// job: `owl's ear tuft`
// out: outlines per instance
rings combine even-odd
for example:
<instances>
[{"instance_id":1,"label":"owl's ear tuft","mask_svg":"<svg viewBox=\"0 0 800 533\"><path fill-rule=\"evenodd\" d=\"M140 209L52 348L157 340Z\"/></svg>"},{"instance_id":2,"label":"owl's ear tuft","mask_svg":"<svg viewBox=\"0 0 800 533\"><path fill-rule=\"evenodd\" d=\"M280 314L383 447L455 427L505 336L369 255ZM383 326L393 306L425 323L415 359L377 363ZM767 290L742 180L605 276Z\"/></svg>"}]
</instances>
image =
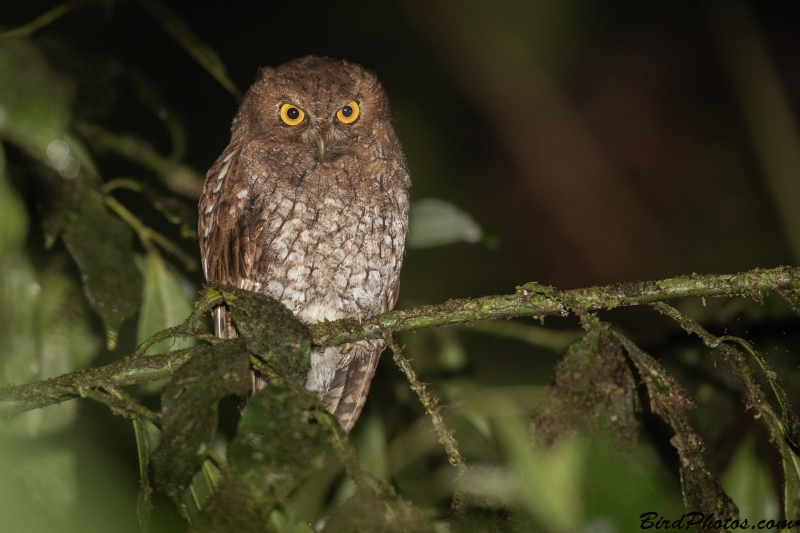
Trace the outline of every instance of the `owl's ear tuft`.
<instances>
[{"instance_id":1,"label":"owl's ear tuft","mask_svg":"<svg viewBox=\"0 0 800 533\"><path fill-rule=\"evenodd\" d=\"M256 82L259 82L265 79L270 77L274 74L275 70L273 67L264 67L258 69L256 75Z\"/></svg>"}]
</instances>

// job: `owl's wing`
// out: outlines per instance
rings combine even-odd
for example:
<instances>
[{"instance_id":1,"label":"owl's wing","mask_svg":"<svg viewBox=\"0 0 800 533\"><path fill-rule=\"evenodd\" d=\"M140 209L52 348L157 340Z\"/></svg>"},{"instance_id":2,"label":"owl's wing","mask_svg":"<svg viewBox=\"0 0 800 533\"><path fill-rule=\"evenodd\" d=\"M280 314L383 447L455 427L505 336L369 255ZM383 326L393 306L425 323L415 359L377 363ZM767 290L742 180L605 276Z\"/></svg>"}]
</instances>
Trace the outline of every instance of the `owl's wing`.
<instances>
[{"instance_id":1,"label":"owl's wing","mask_svg":"<svg viewBox=\"0 0 800 533\"><path fill-rule=\"evenodd\" d=\"M248 203L250 196L239 159L240 148L230 145L207 173L203 193L199 202L198 235L204 273L207 280L215 281L249 290L258 290L262 275L258 272L265 270L262 258L264 240L258 238L264 228L256 210L250 209ZM233 338L238 336L225 306L218 306L213 312L216 335L222 338Z\"/></svg>"},{"instance_id":2,"label":"owl's wing","mask_svg":"<svg viewBox=\"0 0 800 533\"><path fill-rule=\"evenodd\" d=\"M337 370L329 388L322 400L327 410L334 415L345 432L349 432L361 414L373 379L375 374L381 353L386 345L382 339L360 341L342 346L341 351L349 362ZM399 292L399 280L387 291L381 312L391 311L395 306Z\"/></svg>"}]
</instances>

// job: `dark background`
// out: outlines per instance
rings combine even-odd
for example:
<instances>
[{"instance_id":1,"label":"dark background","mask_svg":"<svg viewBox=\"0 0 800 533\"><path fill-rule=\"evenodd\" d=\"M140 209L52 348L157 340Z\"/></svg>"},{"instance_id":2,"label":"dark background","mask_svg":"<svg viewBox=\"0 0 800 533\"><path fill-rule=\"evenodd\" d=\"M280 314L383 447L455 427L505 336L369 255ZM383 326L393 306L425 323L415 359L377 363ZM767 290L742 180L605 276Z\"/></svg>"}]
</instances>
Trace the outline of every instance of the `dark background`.
<instances>
[{"instance_id":1,"label":"dark background","mask_svg":"<svg viewBox=\"0 0 800 533\"><path fill-rule=\"evenodd\" d=\"M222 58L235 85L245 91L259 66L276 65L307 54L349 59L377 72L391 98L395 127L406 151L412 178L412 199L439 197L467 210L493 237L495 245L459 244L407 252L399 307L514 291L514 286L530 281L566 288L702 273L725 273L797 263L800 245L800 179L797 102L800 98L800 31L790 2L492 1L432 0L399 2L229 2L210 5L180 0L165 3ZM202 175L226 145L237 102L134 2L119 2L108 8L92 6L65 15L35 34L56 59L74 54L100 65L108 59L151 80L186 128L188 144L185 161ZM557 354L468 331L458 335L468 362L456 372L483 386L546 384ZM128 424L87 403L80 421L94 437L86 447L120 468L120 483L135 491L135 447ZM121 84L95 99L109 104L93 118L114 131L132 131L168 153L169 141L162 124L136 101L129 86ZM673 326L649 311L622 310L609 316L647 344L684 342ZM695 306L702 319L723 308L732 334L745 334L769 348L773 337L797 326L790 318L750 328L757 318L711 301L711 311ZM381 366L367 410L389 411L398 405L415 416L422 410L407 393L396 393L401 378L387 359ZM0 25L8 29L24 24L55 5L50 1L5 2L0 9ZM739 403L730 414L726 431L706 428L720 466L732 452L729 435L744 432ZM406 339L426 381L435 381L448 372L425 360L425 339ZM119 158L98 157L105 180L124 174L157 181ZM99 361L109 361L134 345L135 325L128 325L117 353L102 353ZM397 413L384 416L388 434L406 427ZM786 357L776 363L792 373L797 365ZM556 328L575 327L574 322L547 319ZM130 499L114 503L131 512ZM184 244L196 256L196 244ZM798 380L784 374L789 386Z\"/></svg>"}]
</instances>

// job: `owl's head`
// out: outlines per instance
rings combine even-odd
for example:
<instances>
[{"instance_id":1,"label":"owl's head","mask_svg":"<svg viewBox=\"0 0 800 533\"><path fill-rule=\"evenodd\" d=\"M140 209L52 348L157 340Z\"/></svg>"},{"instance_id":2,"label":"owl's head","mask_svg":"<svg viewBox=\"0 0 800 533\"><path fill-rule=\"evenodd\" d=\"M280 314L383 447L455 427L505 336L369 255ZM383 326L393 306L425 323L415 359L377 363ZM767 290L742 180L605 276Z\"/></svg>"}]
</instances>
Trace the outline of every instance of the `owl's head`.
<instances>
[{"instance_id":1,"label":"owl's head","mask_svg":"<svg viewBox=\"0 0 800 533\"><path fill-rule=\"evenodd\" d=\"M267 67L260 70L257 80L248 91L232 128L233 136L256 137L275 143L300 145L302 149L311 151L320 161L360 146L366 149L376 137L394 136L390 123L390 114L387 97L375 75L358 65L342 60L308 56L288 62L276 68Z\"/></svg>"}]
</instances>

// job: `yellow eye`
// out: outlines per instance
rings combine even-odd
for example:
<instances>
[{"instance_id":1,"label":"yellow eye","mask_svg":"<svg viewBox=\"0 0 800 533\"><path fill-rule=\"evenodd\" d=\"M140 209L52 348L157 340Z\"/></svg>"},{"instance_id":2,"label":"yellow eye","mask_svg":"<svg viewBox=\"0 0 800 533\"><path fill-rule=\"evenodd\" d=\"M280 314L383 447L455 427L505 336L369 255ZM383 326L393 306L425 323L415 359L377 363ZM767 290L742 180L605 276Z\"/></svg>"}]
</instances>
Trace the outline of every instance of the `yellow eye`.
<instances>
[{"instance_id":1,"label":"yellow eye","mask_svg":"<svg viewBox=\"0 0 800 533\"><path fill-rule=\"evenodd\" d=\"M305 114L303 110L291 104L285 103L281 105L279 113L282 122L290 126L295 126L299 124L304 120Z\"/></svg>"},{"instance_id":2,"label":"yellow eye","mask_svg":"<svg viewBox=\"0 0 800 533\"><path fill-rule=\"evenodd\" d=\"M350 124L356 121L360 115L360 111L359 104L355 101L351 101L336 112L336 116L339 121L345 124Z\"/></svg>"}]
</instances>

